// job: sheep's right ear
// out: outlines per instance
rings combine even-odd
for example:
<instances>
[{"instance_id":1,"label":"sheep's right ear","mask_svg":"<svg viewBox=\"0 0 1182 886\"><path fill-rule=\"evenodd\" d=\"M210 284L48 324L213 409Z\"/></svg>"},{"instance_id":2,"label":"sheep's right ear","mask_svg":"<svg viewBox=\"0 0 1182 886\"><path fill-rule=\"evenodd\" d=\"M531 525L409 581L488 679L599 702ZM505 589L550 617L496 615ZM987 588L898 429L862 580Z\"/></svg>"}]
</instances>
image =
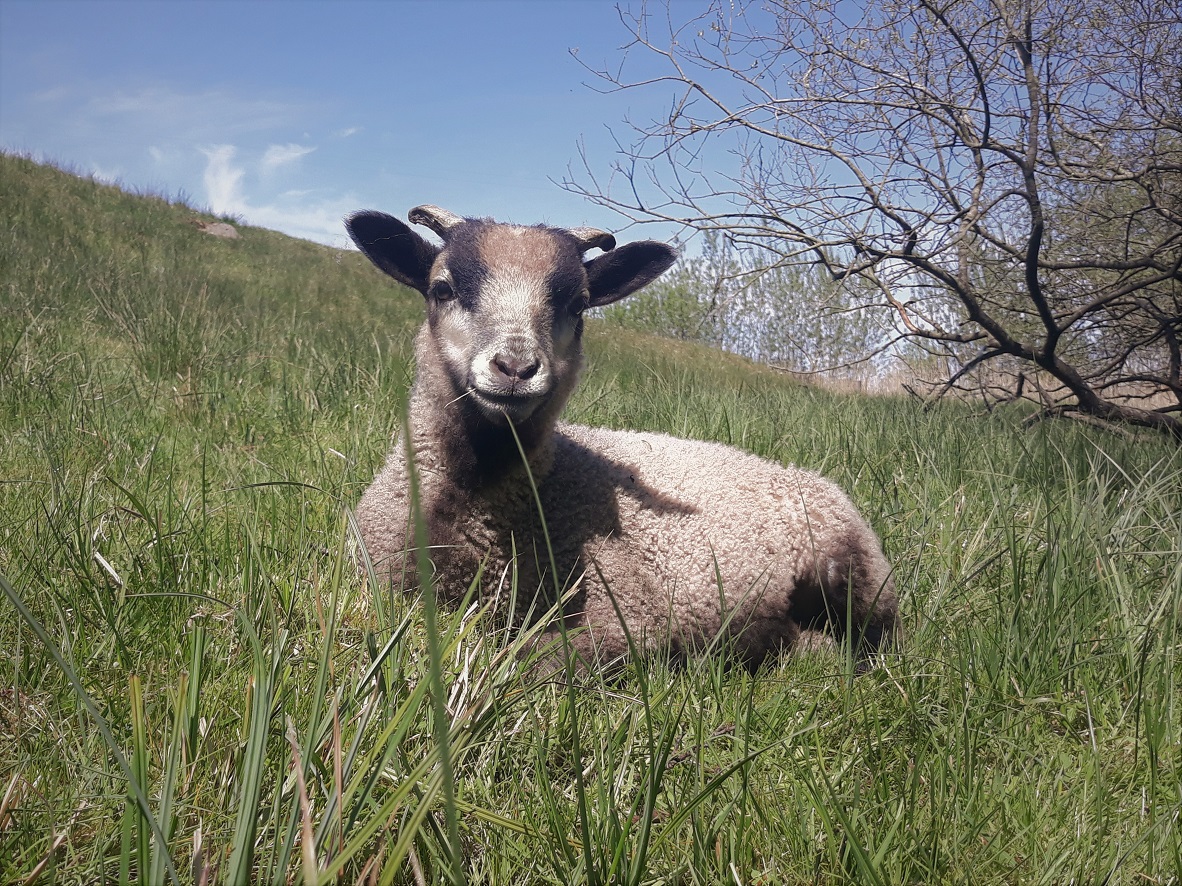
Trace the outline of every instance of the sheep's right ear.
<instances>
[{"instance_id":1,"label":"sheep's right ear","mask_svg":"<svg viewBox=\"0 0 1182 886\"><path fill-rule=\"evenodd\" d=\"M375 211L362 211L352 215L345 222L349 235L361 251L381 270L400 282L417 290L426 295L430 270L440 249L421 238L404 223L395 217Z\"/></svg>"}]
</instances>

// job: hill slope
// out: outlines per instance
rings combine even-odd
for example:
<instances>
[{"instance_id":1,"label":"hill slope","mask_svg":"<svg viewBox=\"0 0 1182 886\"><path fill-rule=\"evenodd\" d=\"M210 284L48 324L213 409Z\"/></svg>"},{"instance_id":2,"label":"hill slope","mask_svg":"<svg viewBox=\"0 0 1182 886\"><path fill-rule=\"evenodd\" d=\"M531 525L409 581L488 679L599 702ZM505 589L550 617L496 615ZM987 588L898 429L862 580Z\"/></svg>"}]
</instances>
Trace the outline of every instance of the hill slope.
<instances>
[{"instance_id":1,"label":"hill slope","mask_svg":"<svg viewBox=\"0 0 1182 886\"><path fill-rule=\"evenodd\" d=\"M344 512L381 464L409 378L409 339L422 314L420 296L393 286L359 256L245 227L236 241L202 234L189 207L95 183L19 158L0 156L0 788L0 881L86 883L124 878L156 882L205 870L212 882L383 881L445 880L454 863L473 882L844 882L857 883L1170 882L1181 868L1182 455L1170 446L1054 424L1023 431L1015 416L975 416L958 404L926 413L907 400L836 395L799 386L725 354L591 325L588 375L567 413L576 420L716 439L821 470L849 489L879 531L897 571L908 641L876 670L855 680L841 655L797 656L753 676L708 663L675 673L657 665L581 691L521 685L511 654L516 639L468 613L444 613L431 633L418 600L361 583L349 560L351 536Z\"/></svg>"}]
</instances>

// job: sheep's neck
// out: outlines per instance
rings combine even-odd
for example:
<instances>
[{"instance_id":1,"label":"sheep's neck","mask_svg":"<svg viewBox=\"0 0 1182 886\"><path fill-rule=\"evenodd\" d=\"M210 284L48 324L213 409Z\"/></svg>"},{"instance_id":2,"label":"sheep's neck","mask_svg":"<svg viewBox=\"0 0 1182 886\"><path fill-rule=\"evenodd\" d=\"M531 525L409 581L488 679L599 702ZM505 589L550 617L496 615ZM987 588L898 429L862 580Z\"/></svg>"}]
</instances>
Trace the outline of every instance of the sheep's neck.
<instances>
[{"instance_id":1,"label":"sheep's neck","mask_svg":"<svg viewBox=\"0 0 1182 886\"><path fill-rule=\"evenodd\" d=\"M549 472L553 457L555 421L568 395L569 385L561 387L547 404L542 405L534 415L511 429L506 423L490 421L468 396L464 380L453 377L429 329L426 325L416 340L417 371L409 402L412 441L419 464L430 465L438 479L454 489L476 494L527 479L521 456L524 451L533 479L539 483Z\"/></svg>"},{"instance_id":2,"label":"sheep's neck","mask_svg":"<svg viewBox=\"0 0 1182 886\"><path fill-rule=\"evenodd\" d=\"M475 493L527 481L521 454L523 450L528 460L529 472L538 483L550 472L553 454L553 420L528 421L516 428L517 437L508 426L495 425L473 414L475 410L462 400L448 402L441 408L435 395L417 386L411 397L412 440L418 461L430 463L437 476L446 477L448 484Z\"/></svg>"}]
</instances>

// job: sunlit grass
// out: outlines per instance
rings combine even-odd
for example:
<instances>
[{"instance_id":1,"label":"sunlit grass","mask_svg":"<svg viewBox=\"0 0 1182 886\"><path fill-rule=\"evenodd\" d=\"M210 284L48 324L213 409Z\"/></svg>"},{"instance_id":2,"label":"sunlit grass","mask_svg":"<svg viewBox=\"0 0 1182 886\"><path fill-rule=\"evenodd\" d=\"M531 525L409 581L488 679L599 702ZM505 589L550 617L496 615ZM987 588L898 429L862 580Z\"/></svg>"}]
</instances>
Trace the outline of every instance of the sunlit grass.
<instances>
[{"instance_id":1,"label":"sunlit grass","mask_svg":"<svg viewBox=\"0 0 1182 886\"><path fill-rule=\"evenodd\" d=\"M572 686L534 682L520 657L530 638L489 618L479 597L453 612L358 574L348 509L378 468L401 417L420 297L387 285L359 257L249 228L234 242L202 235L185 206L129 195L6 156L0 159L0 576L0 882L96 882L843 883L1169 883L1182 871L1182 709L1182 455L1151 436L1130 440L1052 422L1024 431L1017 415L976 416L960 405L925 412L906 399L850 397L798 386L723 354L603 326L589 329L589 370L568 414L573 420L714 439L821 470L848 489L878 531L897 571L906 642L857 679L834 653L798 656L751 675L714 658L676 669L660 663ZM522 592L504 575L504 595Z\"/></svg>"}]
</instances>

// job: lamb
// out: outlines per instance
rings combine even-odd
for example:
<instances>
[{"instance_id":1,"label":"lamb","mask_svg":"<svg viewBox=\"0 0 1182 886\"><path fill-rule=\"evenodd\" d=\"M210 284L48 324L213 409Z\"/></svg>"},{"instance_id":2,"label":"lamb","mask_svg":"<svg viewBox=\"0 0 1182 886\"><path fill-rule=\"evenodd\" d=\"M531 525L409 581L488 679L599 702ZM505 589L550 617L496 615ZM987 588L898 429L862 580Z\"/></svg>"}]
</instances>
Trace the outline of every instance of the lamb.
<instances>
[{"instance_id":1,"label":"lamb","mask_svg":"<svg viewBox=\"0 0 1182 886\"><path fill-rule=\"evenodd\" d=\"M557 586L567 590L560 624L547 625L542 641L555 643L564 627L580 669L602 668L625 659L631 649L683 659L706 651L724 639L738 660L753 668L778 651L813 642L823 628L839 639L848 632L861 660L892 639L898 610L892 574L878 538L840 488L810 471L780 465L721 444L568 424L557 420L582 370L583 312L625 298L657 278L676 260L673 248L651 240L616 246L613 235L596 229L517 225L465 218L430 205L412 208L407 219L438 234L442 247L426 241L395 217L372 211L357 212L345 221L352 240L379 269L425 296L428 317L416 338L417 371L409 398L408 423L430 549L416 552L409 527L409 489L403 445L399 441L354 510L362 540L380 576L398 582L416 574L416 556L429 556L438 595L453 604L463 598L482 565L487 586L516 568L521 589L553 605ZM586 261L583 254L596 247L603 253ZM546 546L539 504L553 550Z\"/></svg>"}]
</instances>

